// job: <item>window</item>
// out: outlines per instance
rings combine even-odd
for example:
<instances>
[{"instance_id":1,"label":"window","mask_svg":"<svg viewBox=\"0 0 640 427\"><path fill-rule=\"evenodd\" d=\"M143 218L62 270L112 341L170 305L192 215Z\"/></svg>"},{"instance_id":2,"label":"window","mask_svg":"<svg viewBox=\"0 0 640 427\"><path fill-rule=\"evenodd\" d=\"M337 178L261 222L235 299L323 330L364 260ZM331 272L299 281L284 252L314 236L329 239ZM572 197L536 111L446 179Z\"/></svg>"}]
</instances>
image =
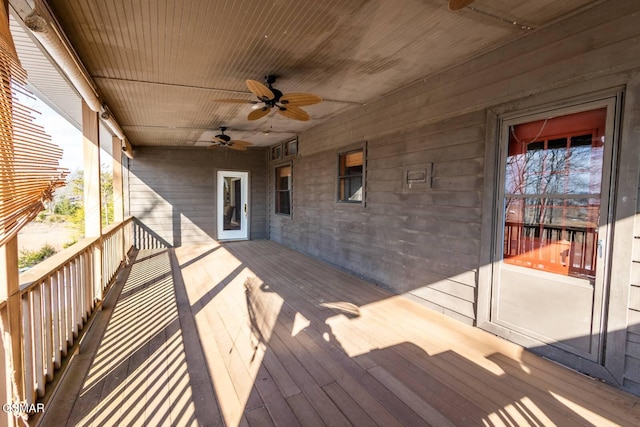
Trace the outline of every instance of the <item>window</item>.
<instances>
[{"instance_id":1,"label":"window","mask_svg":"<svg viewBox=\"0 0 640 427\"><path fill-rule=\"evenodd\" d=\"M277 161L282 159L282 147L281 143L271 147L271 160L273 161Z\"/></svg>"},{"instance_id":2,"label":"window","mask_svg":"<svg viewBox=\"0 0 640 427\"><path fill-rule=\"evenodd\" d=\"M295 156L297 153L297 139L297 138L284 143L284 157Z\"/></svg>"},{"instance_id":3,"label":"window","mask_svg":"<svg viewBox=\"0 0 640 427\"><path fill-rule=\"evenodd\" d=\"M290 215L291 211L291 199L292 177L292 165L286 165L275 168L275 212L281 214Z\"/></svg>"},{"instance_id":4,"label":"window","mask_svg":"<svg viewBox=\"0 0 640 427\"><path fill-rule=\"evenodd\" d=\"M338 202L362 203L364 199L364 148L339 153L338 192Z\"/></svg>"},{"instance_id":5,"label":"window","mask_svg":"<svg viewBox=\"0 0 640 427\"><path fill-rule=\"evenodd\" d=\"M606 108L555 117L550 119L518 124L509 127L509 141L506 165L505 188L504 263L576 277L595 279L599 219L601 203L601 183L603 167L604 141L604 131L606 123Z\"/></svg>"}]
</instances>

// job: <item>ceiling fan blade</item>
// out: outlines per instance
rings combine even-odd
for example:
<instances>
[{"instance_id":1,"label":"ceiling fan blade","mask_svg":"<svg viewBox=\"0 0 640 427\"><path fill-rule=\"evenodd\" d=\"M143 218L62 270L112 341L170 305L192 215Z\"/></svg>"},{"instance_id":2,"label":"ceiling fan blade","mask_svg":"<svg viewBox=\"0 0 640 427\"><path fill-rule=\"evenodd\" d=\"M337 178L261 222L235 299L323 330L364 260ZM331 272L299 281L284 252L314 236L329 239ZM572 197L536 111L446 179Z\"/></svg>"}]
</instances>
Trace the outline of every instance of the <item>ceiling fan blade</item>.
<instances>
[{"instance_id":1,"label":"ceiling fan blade","mask_svg":"<svg viewBox=\"0 0 640 427\"><path fill-rule=\"evenodd\" d=\"M247 147L248 146L253 146L253 143L247 141L237 140L231 140L230 143L235 145L239 145Z\"/></svg>"},{"instance_id":2,"label":"ceiling fan blade","mask_svg":"<svg viewBox=\"0 0 640 427\"><path fill-rule=\"evenodd\" d=\"M301 121L306 121L310 120L310 116L307 112L296 106L292 105L286 105L288 106L278 108L278 111L280 114L288 118Z\"/></svg>"},{"instance_id":3,"label":"ceiling fan blade","mask_svg":"<svg viewBox=\"0 0 640 427\"><path fill-rule=\"evenodd\" d=\"M270 107L264 107L253 111L249 113L248 118L248 120L256 120L261 118L268 114L270 111Z\"/></svg>"},{"instance_id":4,"label":"ceiling fan blade","mask_svg":"<svg viewBox=\"0 0 640 427\"><path fill-rule=\"evenodd\" d=\"M253 80L246 80L246 84L249 90L261 100L270 100L275 98L274 94L268 87L261 83L257 81Z\"/></svg>"},{"instance_id":5,"label":"ceiling fan blade","mask_svg":"<svg viewBox=\"0 0 640 427\"><path fill-rule=\"evenodd\" d=\"M214 136L210 138L212 139L212 140L216 142L223 143L224 143L226 142L222 139L216 136Z\"/></svg>"},{"instance_id":6,"label":"ceiling fan blade","mask_svg":"<svg viewBox=\"0 0 640 427\"><path fill-rule=\"evenodd\" d=\"M449 0L449 9L452 10L459 10L467 6L473 2L475 0Z\"/></svg>"},{"instance_id":7,"label":"ceiling fan blade","mask_svg":"<svg viewBox=\"0 0 640 427\"><path fill-rule=\"evenodd\" d=\"M206 149L215 149L220 147L222 145L215 143L206 147L208 148Z\"/></svg>"},{"instance_id":8,"label":"ceiling fan blade","mask_svg":"<svg viewBox=\"0 0 640 427\"><path fill-rule=\"evenodd\" d=\"M288 105L302 106L306 106L316 104L322 102L322 97L314 94L302 93L290 93L283 95L280 99L280 103Z\"/></svg>"},{"instance_id":9,"label":"ceiling fan blade","mask_svg":"<svg viewBox=\"0 0 640 427\"><path fill-rule=\"evenodd\" d=\"M228 148L235 150L242 151L246 151L248 146L254 145L251 143L246 141L234 140L235 141L230 141L230 145L227 145Z\"/></svg>"},{"instance_id":10,"label":"ceiling fan blade","mask_svg":"<svg viewBox=\"0 0 640 427\"><path fill-rule=\"evenodd\" d=\"M233 145L228 145L230 146L226 146L227 148L238 151L246 151L247 149L246 147Z\"/></svg>"},{"instance_id":11,"label":"ceiling fan blade","mask_svg":"<svg viewBox=\"0 0 640 427\"><path fill-rule=\"evenodd\" d=\"M232 103L248 103L255 104L259 102L259 101L241 99L231 98L229 99L215 99L211 101L215 102Z\"/></svg>"}]
</instances>

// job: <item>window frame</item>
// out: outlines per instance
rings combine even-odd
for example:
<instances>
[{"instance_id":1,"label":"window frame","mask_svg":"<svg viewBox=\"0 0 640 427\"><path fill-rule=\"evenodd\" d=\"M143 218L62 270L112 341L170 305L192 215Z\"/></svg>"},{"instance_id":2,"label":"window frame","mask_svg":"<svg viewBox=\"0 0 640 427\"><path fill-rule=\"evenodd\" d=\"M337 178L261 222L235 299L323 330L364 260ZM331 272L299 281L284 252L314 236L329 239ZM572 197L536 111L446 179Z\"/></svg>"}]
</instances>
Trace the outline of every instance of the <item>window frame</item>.
<instances>
[{"instance_id":1,"label":"window frame","mask_svg":"<svg viewBox=\"0 0 640 427\"><path fill-rule=\"evenodd\" d=\"M273 192L274 214L280 216L287 217L291 217L293 212L293 205L292 201L293 189L293 162L286 162L274 165L273 170ZM290 176L288 189L284 190L278 189L278 170L286 167L290 168ZM278 195L285 192L289 192L289 213L280 212L278 209L278 199L279 201Z\"/></svg>"},{"instance_id":2,"label":"window frame","mask_svg":"<svg viewBox=\"0 0 640 427\"><path fill-rule=\"evenodd\" d=\"M287 141L286 141L282 144L283 146L283 154L282 158L285 159L296 157L298 152L298 138L296 137L292 139Z\"/></svg>"},{"instance_id":3,"label":"window frame","mask_svg":"<svg viewBox=\"0 0 640 427\"><path fill-rule=\"evenodd\" d=\"M270 161L278 161L282 160L283 156L282 155L282 143L278 143L270 147Z\"/></svg>"},{"instance_id":4,"label":"window frame","mask_svg":"<svg viewBox=\"0 0 640 427\"><path fill-rule=\"evenodd\" d=\"M343 147L337 151L336 160L336 165L337 169L335 174L336 178L335 187L336 191L335 200L335 204L342 206L366 206L366 180L367 158L367 141L362 141L362 142ZM341 156L358 151L362 151L362 175L341 175L341 171L340 167L341 163ZM362 195L361 200L345 200L341 199L341 191L340 193L342 179L343 180L352 177L361 177L362 183Z\"/></svg>"}]
</instances>

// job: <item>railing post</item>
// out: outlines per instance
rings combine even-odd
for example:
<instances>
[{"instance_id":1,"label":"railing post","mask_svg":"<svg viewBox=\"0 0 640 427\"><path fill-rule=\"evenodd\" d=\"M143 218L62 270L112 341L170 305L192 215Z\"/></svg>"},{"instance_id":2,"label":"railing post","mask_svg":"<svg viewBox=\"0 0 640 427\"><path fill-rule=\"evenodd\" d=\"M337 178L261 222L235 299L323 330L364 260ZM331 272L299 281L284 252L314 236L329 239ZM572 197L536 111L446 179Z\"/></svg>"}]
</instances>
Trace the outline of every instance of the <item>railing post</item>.
<instances>
[{"instance_id":1,"label":"railing post","mask_svg":"<svg viewBox=\"0 0 640 427\"><path fill-rule=\"evenodd\" d=\"M0 246L0 285L0 299L6 300L6 306L2 313L2 335L4 359L4 363L0 368L5 381L1 385L7 402L24 399L25 395L22 356L23 352L22 341L21 300L19 289L18 250L17 235L7 242L5 246ZM15 425L15 418L10 414L6 414L7 425Z\"/></svg>"}]
</instances>

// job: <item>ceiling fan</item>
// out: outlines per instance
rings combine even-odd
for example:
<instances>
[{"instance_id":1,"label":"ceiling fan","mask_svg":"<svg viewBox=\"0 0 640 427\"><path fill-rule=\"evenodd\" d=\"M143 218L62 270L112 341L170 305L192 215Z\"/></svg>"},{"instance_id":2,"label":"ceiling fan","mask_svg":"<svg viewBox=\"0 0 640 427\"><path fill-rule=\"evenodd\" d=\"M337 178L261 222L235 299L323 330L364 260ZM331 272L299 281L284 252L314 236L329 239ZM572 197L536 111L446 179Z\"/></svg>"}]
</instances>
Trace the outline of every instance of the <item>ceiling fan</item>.
<instances>
[{"instance_id":1,"label":"ceiling fan","mask_svg":"<svg viewBox=\"0 0 640 427\"><path fill-rule=\"evenodd\" d=\"M308 121L310 118L309 114L300 107L316 104L322 101L321 97L317 95L306 93L294 93L284 94L271 86L276 80L276 76L270 75L264 77L267 86L255 80L246 80L246 84L248 88L258 99L258 101L250 101L243 99L221 99L215 100L216 102L247 103L256 104L253 111L248 116L248 120L256 120L266 116L274 107L282 116L292 119L302 121Z\"/></svg>"},{"instance_id":2,"label":"ceiling fan","mask_svg":"<svg viewBox=\"0 0 640 427\"><path fill-rule=\"evenodd\" d=\"M475 0L449 0L449 9L452 10L459 10L467 6L473 2Z\"/></svg>"},{"instance_id":3,"label":"ceiling fan","mask_svg":"<svg viewBox=\"0 0 640 427\"><path fill-rule=\"evenodd\" d=\"M229 136L224 133L227 129L226 127L220 127L221 134L212 137L213 144L206 148L212 149L210 148L224 147L235 150L242 151L246 151L248 146L254 145L250 142L238 140L232 140L230 136Z\"/></svg>"}]
</instances>

